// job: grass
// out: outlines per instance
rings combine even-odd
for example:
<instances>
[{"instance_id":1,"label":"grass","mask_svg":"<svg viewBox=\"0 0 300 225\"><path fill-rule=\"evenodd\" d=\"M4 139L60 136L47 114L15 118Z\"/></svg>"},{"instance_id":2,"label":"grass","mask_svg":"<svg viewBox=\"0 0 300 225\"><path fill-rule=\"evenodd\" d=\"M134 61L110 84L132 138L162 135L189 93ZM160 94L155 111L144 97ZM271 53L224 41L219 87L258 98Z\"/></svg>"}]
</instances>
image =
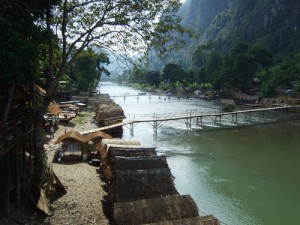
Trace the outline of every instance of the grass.
<instances>
[{"instance_id":1,"label":"grass","mask_svg":"<svg viewBox=\"0 0 300 225\"><path fill-rule=\"evenodd\" d=\"M90 120L91 114L91 113L86 112L82 112L76 116L72 121L74 123L78 125L82 125L86 122Z\"/></svg>"}]
</instances>

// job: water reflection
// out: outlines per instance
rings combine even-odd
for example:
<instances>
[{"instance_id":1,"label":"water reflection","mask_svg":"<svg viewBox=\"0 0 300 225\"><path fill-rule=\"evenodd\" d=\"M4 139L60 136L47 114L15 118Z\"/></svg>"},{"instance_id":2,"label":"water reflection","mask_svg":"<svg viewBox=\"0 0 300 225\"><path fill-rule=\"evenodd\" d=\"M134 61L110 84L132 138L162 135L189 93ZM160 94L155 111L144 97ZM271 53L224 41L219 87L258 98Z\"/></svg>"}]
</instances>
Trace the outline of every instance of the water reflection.
<instances>
[{"instance_id":1,"label":"water reflection","mask_svg":"<svg viewBox=\"0 0 300 225\"><path fill-rule=\"evenodd\" d=\"M157 137L153 138L153 127L149 124L143 123L136 126L134 132L134 137L131 137L129 130L125 127L123 137L127 139L137 139L146 146L156 146L159 153L168 155L168 163L175 178L175 184L180 194L190 194L195 200L201 212L213 214L226 224L238 225L269 224L275 225L288 224L297 224L300 198L300 177L298 173L300 169L300 156L299 152L300 140L300 120L296 120L274 124L219 130L211 132L204 132L197 129L187 133L184 123L179 121L164 124L159 128ZM151 96L151 102L147 96L141 96L138 101L135 97L123 99L115 98L116 102L122 106L127 116L136 116L146 114L160 113L183 112L187 110L218 110L218 104L207 101L184 100L178 101L175 97L165 101L158 100L158 96ZM125 87L107 85L103 85L100 92L113 94L122 93L139 93L140 91Z\"/></svg>"}]
</instances>

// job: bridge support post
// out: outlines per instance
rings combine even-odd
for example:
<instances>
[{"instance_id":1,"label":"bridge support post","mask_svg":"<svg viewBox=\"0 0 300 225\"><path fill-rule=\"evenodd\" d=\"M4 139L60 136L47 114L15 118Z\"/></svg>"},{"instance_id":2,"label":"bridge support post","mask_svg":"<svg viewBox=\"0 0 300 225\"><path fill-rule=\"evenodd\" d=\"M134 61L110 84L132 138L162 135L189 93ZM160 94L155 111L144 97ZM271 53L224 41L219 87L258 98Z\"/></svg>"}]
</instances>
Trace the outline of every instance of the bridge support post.
<instances>
[{"instance_id":1,"label":"bridge support post","mask_svg":"<svg viewBox=\"0 0 300 225\"><path fill-rule=\"evenodd\" d=\"M197 128L200 127L199 124L199 117L197 117L196 120L196 126Z\"/></svg>"},{"instance_id":2,"label":"bridge support post","mask_svg":"<svg viewBox=\"0 0 300 225\"><path fill-rule=\"evenodd\" d=\"M186 129L189 131L193 130L192 129L192 123L191 125L192 121L191 123L192 119L191 118L187 118L185 121L186 125Z\"/></svg>"},{"instance_id":3,"label":"bridge support post","mask_svg":"<svg viewBox=\"0 0 300 225\"><path fill-rule=\"evenodd\" d=\"M154 121L153 124L153 135L156 136L157 136L158 126L157 121Z\"/></svg>"},{"instance_id":4,"label":"bridge support post","mask_svg":"<svg viewBox=\"0 0 300 225\"><path fill-rule=\"evenodd\" d=\"M237 114L232 114L231 117L232 115L232 119L231 124L234 125L238 124L238 119Z\"/></svg>"},{"instance_id":5,"label":"bridge support post","mask_svg":"<svg viewBox=\"0 0 300 225\"><path fill-rule=\"evenodd\" d=\"M132 122L130 125L130 132L131 136L134 136L134 124Z\"/></svg>"},{"instance_id":6,"label":"bridge support post","mask_svg":"<svg viewBox=\"0 0 300 225\"><path fill-rule=\"evenodd\" d=\"M249 113L245 113L244 123L248 122L251 123L252 121L252 116L251 112L247 112Z\"/></svg>"}]
</instances>

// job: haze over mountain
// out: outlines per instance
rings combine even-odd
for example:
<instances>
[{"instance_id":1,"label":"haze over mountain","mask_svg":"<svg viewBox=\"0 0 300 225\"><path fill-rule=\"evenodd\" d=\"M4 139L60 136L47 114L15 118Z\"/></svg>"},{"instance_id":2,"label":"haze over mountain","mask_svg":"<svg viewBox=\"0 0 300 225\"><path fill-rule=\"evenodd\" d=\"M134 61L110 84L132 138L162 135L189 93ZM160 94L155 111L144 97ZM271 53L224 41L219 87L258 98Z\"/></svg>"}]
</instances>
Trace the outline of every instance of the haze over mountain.
<instances>
[{"instance_id":1,"label":"haze over mountain","mask_svg":"<svg viewBox=\"0 0 300 225\"><path fill-rule=\"evenodd\" d=\"M211 43L216 50L223 52L227 51L240 41L244 41L252 43L261 43L267 47L275 56L275 62L280 62L280 60L292 53L300 50L300 2L297 0L206 0L187 0L180 9L179 14L183 19L182 23L186 27L191 29L196 33L200 35L200 38L194 39L186 38L187 46L183 49L177 52L169 54L166 60L162 61L152 55L149 61L150 68L160 70L166 63L171 62L177 63L188 68L191 64L191 57L194 50L201 44Z\"/></svg>"}]
</instances>

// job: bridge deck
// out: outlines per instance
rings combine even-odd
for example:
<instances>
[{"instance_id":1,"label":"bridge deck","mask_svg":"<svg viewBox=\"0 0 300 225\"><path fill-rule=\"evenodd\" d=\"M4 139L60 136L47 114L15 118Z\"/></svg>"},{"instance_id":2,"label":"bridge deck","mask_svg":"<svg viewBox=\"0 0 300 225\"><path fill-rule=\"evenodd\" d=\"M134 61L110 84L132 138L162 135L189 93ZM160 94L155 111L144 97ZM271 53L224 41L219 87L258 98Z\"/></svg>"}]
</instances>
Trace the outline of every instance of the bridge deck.
<instances>
[{"instance_id":1,"label":"bridge deck","mask_svg":"<svg viewBox=\"0 0 300 225\"><path fill-rule=\"evenodd\" d=\"M248 113L259 112L276 110L289 109L296 109L300 108L300 104L296 106L285 106L273 107L244 110L235 111L229 112L207 113L204 114L200 113L193 113L195 114L189 113L183 114L172 116L174 117L157 117L142 119L134 119L130 120L120 123L104 127L94 129L86 131L81 132L81 134L88 134L93 132L98 131L108 130L113 128L127 125L137 123L149 122L147 123L155 122L172 121L176 120L180 120L204 117L218 117L228 115L234 115Z\"/></svg>"}]
</instances>

